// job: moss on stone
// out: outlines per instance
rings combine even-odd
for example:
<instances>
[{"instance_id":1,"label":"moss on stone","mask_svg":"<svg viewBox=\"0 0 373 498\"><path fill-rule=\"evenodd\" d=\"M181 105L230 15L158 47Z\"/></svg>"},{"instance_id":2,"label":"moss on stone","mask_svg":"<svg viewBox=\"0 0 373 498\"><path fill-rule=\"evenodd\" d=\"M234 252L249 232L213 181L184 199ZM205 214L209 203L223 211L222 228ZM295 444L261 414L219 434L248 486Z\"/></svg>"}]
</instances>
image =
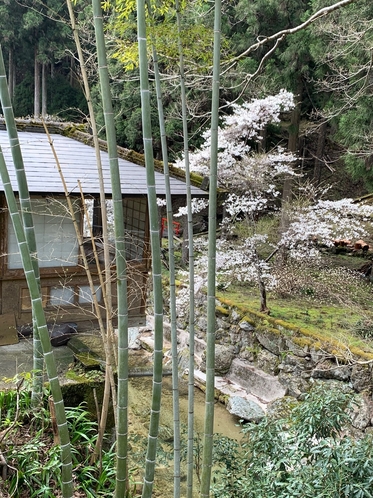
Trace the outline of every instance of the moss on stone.
<instances>
[{"instance_id":1,"label":"moss on stone","mask_svg":"<svg viewBox=\"0 0 373 498\"><path fill-rule=\"evenodd\" d=\"M215 311L216 309L216 312L226 316L229 316L230 311L225 308L226 307L220 306L216 306Z\"/></svg>"}]
</instances>

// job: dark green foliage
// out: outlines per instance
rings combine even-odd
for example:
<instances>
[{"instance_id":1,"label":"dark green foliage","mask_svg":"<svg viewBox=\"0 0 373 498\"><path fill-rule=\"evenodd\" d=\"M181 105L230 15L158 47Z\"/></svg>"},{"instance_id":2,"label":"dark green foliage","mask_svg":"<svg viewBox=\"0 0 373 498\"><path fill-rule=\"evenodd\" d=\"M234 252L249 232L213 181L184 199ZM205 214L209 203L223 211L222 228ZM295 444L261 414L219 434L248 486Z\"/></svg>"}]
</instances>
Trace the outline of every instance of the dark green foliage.
<instances>
[{"instance_id":1,"label":"dark green foliage","mask_svg":"<svg viewBox=\"0 0 373 498\"><path fill-rule=\"evenodd\" d=\"M48 114L57 116L65 120L73 121L75 122L80 121L86 117L88 113L88 109L84 95L80 88L71 86L63 75L58 74L53 79L48 79Z\"/></svg>"},{"instance_id":2,"label":"dark green foliage","mask_svg":"<svg viewBox=\"0 0 373 498\"><path fill-rule=\"evenodd\" d=\"M58 116L61 119L77 122L85 118L88 112L86 102L83 93L79 87L72 87L67 80L62 74L56 74L54 78L49 77L47 82L48 102L48 115ZM13 102L15 116L20 117L28 116L33 114L34 83L32 74L28 72L21 83L16 86Z\"/></svg>"},{"instance_id":3,"label":"dark green foliage","mask_svg":"<svg viewBox=\"0 0 373 498\"><path fill-rule=\"evenodd\" d=\"M348 426L349 418L347 412L352 400L350 395L321 385L316 387L294 408L288 405L282 418L270 416L257 425L249 424L243 428L245 438L241 448L232 447L233 453L227 459L228 464L217 472L212 494L217 498L237 496L244 498L344 498L373 497L373 457L372 436L368 435L360 439L355 439L340 432ZM231 451L229 447L225 451L227 456Z\"/></svg>"},{"instance_id":4,"label":"dark green foliage","mask_svg":"<svg viewBox=\"0 0 373 498\"><path fill-rule=\"evenodd\" d=\"M359 104L346 112L340 116L336 137L346 148L348 152L344 156L347 168L354 178L363 178L370 189L373 187L372 153L367 142L371 134L373 120L371 111L373 100L371 96L366 96L359 99Z\"/></svg>"},{"instance_id":5,"label":"dark green foliage","mask_svg":"<svg viewBox=\"0 0 373 498\"><path fill-rule=\"evenodd\" d=\"M9 466L8 477L2 484L1 490L8 493L6 496L27 496L31 498L41 497L47 498L56 496L56 490L61 488L61 477L60 446L53 444L53 435L47 401L47 392L44 401L44 408L35 416L31 408L31 394L28 389L20 390L18 397L19 415L16 423L2 442L2 452ZM84 496L91 498L112 495L115 485L115 453L113 447L103 451L102 464L91 464L90 460L97 437L97 424L84 406L66 408L66 417L71 438L76 491L84 492ZM0 392L0 431L12 425L15 420L17 401L17 393L14 391Z\"/></svg>"},{"instance_id":6,"label":"dark green foliage","mask_svg":"<svg viewBox=\"0 0 373 498\"><path fill-rule=\"evenodd\" d=\"M27 116L33 114L34 87L33 77L29 71L25 76L21 83L16 86L13 101L14 114L18 117L22 117Z\"/></svg>"},{"instance_id":7,"label":"dark green foliage","mask_svg":"<svg viewBox=\"0 0 373 498\"><path fill-rule=\"evenodd\" d=\"M21 413L23 417L28 417L31 412L31 392L27 389L23 389L18 393L12 390L6 391L0 391L0 431L5 428L11 425L14 421L17 409L17 403Z\"/></svg>"}]
</instances>

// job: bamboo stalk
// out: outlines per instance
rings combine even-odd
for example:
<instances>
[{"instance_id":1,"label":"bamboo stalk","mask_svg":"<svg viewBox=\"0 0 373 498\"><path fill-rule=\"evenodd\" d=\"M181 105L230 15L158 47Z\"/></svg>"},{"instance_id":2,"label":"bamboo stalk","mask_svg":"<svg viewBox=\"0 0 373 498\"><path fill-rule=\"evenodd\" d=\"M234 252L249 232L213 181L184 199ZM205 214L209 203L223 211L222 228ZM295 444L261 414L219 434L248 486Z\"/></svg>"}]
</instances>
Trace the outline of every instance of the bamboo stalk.
<instances>
[{"instance_id":1,"label":"bamboo stalk","mask_svg":"<svg viewBox=\"0 0 373 498\"><path fill-rule=\"evenodd\" d=\"M180 84L181 91L184 153L185 169L187 192L187 212L188 234L189 281L189 361L188 384L188 434L187 457L187 498L192 498L193 494L193 480L194 468L193 464L194 456L194 358L195 343L194 339L195 335L194 324L195 320L194 279L194 255L193 232L193 219L191 203L191 186L189 156L189 145L187 115L187 106L185 82L185 74L183 49L181 37L181 25L180 4L179 0L175 0L175 4L177 21L178 37Z\"/></svg>"},{"instance_id":2,"label":"bamboo stalk","mask_svg":"<svg viewBox=\"0 0 373 498\"><path fill-rule=\"evenodd\" d=\"M112 318L113 312L111 286L111 270L110 247L108 239L108 231L105 186L103 175L100 147L96 120L94 112L89 83L84 56L80 41L79 34L75 19L74 11L70 0L67 0L67 4L75 43L77 49L80 66L83 82L84 90L89 112L90 125L92 130L92 135L96 158L96 162L98 173L100 189L100 207L102 218L102 234L104 245L104 259L106 282L105 298L106 314L106 319L109 337L113 335L113 329ZM115 358L117 364L117 359L116 350L113 344Z\"/></svg>"},{"instance_id":3,"label":"bamboo stalk","mask_svg":"<svg viewBox=\"0 0 373 498\"><path fill-rule=\"evenodd\" d=\"M64 177L59 160L50 135L44 122L43 121L44 128L48 138L54 157L64 190L66 199L80 249L80 253L88 280L89 285L92 296L96 317L97 318L105 352L107 378L109 381L113 394L116 390L110 351L108 351L108 344L105 332L105 328L101 313L101 307L97 298L97 294L85 251L83 238L78 221L76 217L76 213ZM93 455L93 460L99 455L104 435L106 424L109 401L109 390L105 377L104 400L102 414L100 419L98 443L96 445L95 451ZM101 285L103 281L98 260L96 260L97 268L98 272L101 277ZM78 182L83 205L84 199L80 182ZM92 244L94 245L94 240L91 233Z\"/></svg>"},{"instance_id":4,"label":"bamboo stalk","mask_svg":"<svg viewBox=\"0 0 373 498\"><path fill-rule=\"evenodd\" d=\"M53 351L51 345L43 308L40 287L35 275L31 258L18 208L1 147L0 148L0 175L3 185L8 208L13 225L28 287L32 304L35 314L35 320L39 331L42 348L51 390L56 410L56 416L61 443L61 460L62 490L63 498L72 498L73 494L72 467L72 460L70 442L61 388L59 382Z\"/></svg>"},{"instance_id":5,"label":"bamboo stalk","mask_svg":"<svg viewBox=\"0 0 373 498\"><path fill-rule=\"evenodd\" d=\"M84 87L84 91L88 107L96 158L100 189L100 203L102 226L102 233L104 252L105 280L105 284L101 283L102 287L106 313L106 320L107 334L102 336L104 341L108 343L106 350L111 355L110 349L112 349L116 369L118 364L118 356L114 338L113 319L113 311L111 283L111 270L110 249L108 237L107 215L106 202L105 187L103 175L100 149L97 126L92 101L85 61L80 41L78 28L76 24L74 11L71 0L66 0L75 43L77 49ZM109 387L106 383L107 378L111 380L110 385L115 406L117 396L115 385L112 381L112 375L105 376L104 397L104 401L102 407L102 417L100 417L99 434L96 444L95 452L92 456L93 460L101 451L100 446L105 431L109 400L110 397L108 393ZM102 276L96 252L95 257L100 277ZM117 425L117 414L115 409L114 411L115 425ZM92 241L92 232L90 229ZM93 245L95 253L95 245Z\"/></svg>"},{"instance_id":6,"label":"bamboo stalk","mask_svg":"<svg viewBox=\"0 0 373 498\"><path fill-rule=\"evenodd\" d=\"M125 496L128 491L128 371L128 313L127 290L127 272L125 254L125 240L123 206L117 151L115 126L112 105L104 35L102 10L100 0L92 0L99 70L100 85L102 97L110 166L112 194L114 209L114 222L117 276L118 316L118 387L117 410L117 464L115 497Z\"/></svg>"},{"instance_id":7,"label":"bamboo stalk","mask_svg":"<svg viewBox=\"0 0 373 498\"><path fill-rule=\"evenodd\" d=\"M173 436L174 450L174 498L180 498L181 469L180 464L181 459L180 422L179 389L178 354L177 344L176 301L176 282L174 250L173 215L168 156L167 141L163 108L162 97L161 81L155 41L153 38L152 45L154 71L156 86L157 102L159 121L162 151L166 192L166 200L168 235L168 242L170 301L171 350L172 358L172 382L173 404L173 424L174 432ZM151 19L152 17L151 1L147 0L147 8Z\"/></svg>"},{"instance_id":8,"label":"bamboo stalk","mask_svg":"<svg viewBox=\"0 0 373 498\"><path fill-rule=\"evenodd\" d=\"M206 388L204 440L202 474L200 496L209 498L210 494L210 489L212 465L214 412L215 356L215 328L216 318L215 314L216 302L216 224L217 182L218 131L219 121L219 102L220 68L221 22L221 0L215 0L214 33L213 76L211 129L211 151L209 197L209 218L208 267L207 312L207 330L206 369Z\"/></svg>"},{"instance_id":9,"label":"bamboo stalk","mask_svg":"<svg viewBox=\"0 0 373 498\"><path fill-rule=\"evenodd\" d=\"M40 279L39 266L37 256L37 250L33 220L31 203L21 150L10 96L6 78L5 66L2 51L0 45L0 99L3 110L13 161L15 168L18 187L21 212L27 242L30 252L35 277L40 288ZM36 323L34 316L34 310L32 310L33 320L33 371L32 394L32 404L34 408L41 408L43 396L43 370L44 364L43 353Z\"/></svg>"},{"instance_id":10,"label":"bamboo stalk","mask_svg":"<svg viewBox=\"0 0 373 498\"><path fill-rule=\"evenodd\" d=\"M142 498L151 498L154 480L156 455L161 403L162 384L163 336L163 304L162 293L161 260L159 233L158 213L156 197L153 150L152 148L151 113L148 74L146 32L145 9L145 0L137 0L137 20L140 78L141 102L143 134L143 138L146 168L150 229L150 235L152 254L152 268L154 303L154 368L151 413L145 469L144 484L142 492Z\"/></svg>"}]
</instances>

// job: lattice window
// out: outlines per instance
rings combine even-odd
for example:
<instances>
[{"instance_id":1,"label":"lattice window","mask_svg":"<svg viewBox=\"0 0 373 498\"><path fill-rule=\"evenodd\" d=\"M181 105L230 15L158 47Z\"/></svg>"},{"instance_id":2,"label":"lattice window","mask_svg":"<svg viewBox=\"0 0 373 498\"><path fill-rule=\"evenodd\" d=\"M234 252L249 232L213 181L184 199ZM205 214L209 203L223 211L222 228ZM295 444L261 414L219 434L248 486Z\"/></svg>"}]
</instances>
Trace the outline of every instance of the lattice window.
<instances>
[{"instance_id":1,"label":"lattice window","mask_svg":"<svg viewBox=\"0 0 373 498\"><path fill-rule=\"evenodd\" d=\"M75 266L78 264L79 250L74 226L65 200L59 200L52 198L45 199L33 199L31 203L37 248L39 263L39 267L50 267ZM15 269L22 268L21 256L18 249L17 242L10 216L8 219L8 269ZM79 211L79 202L76 202L76 210Z\"/></svg>"},{"instance_id":2,"label":"lattice window","mask_svg":"<svg viewBox=\"0 0 373 498\"><path fill-rule=\"evenodd\" d=\"M142 261L145 256L146 230L147 216L147 203L145 198L129 198L123 200L125 233L126 257L128 261Z\"/></svg>"}]
</instances>

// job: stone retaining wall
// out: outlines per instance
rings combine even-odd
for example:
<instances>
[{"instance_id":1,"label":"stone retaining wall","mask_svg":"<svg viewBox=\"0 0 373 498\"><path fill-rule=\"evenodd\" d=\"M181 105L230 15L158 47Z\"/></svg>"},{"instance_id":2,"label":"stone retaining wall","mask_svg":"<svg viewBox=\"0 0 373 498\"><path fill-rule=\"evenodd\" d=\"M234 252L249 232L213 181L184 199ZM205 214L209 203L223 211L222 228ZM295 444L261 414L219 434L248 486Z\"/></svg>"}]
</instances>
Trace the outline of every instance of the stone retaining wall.
<instances>
[{"instance_id":1,"label":"stone retaining wall","mask_svg":"<svg viewBox=\"0 0 373 498\"><path fill-rule=\"evenodd\" d=\"M324 338L321 331L317 334L299 328L256 312L241 308L221 299L217 302L216 315L216 377L241 385L250 394L256 396L261 403L270 403L275 399L288 395L300 400L315 382L324 382L326 390L330 384L335 387L355 391L362 402L354 417L355 425L361 430L373 425L373 355L357 348L350 349L334 340ZM196 368L203 372L205 368L204 351L207 324L206 315L206 296L197 296L196 301L195 331L198 348L196 355ZM179 312L178 325L181 329L187 329L187 309ZM181 369L188 367L181 351L180 361ZM188 342L185 337L180 342Z\"/></svg>"}]
</instances>

